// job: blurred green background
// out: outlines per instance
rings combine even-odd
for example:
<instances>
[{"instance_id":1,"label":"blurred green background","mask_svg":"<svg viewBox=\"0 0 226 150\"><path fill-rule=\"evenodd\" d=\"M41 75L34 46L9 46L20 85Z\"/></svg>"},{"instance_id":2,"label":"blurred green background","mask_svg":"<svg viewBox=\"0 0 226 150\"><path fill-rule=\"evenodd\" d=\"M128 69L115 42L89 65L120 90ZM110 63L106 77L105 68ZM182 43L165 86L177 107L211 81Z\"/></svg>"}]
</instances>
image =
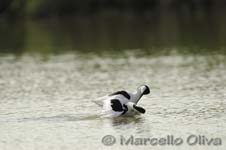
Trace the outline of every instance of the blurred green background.
<instances>
[{"instance_id":1,"label":"blurred green background","mask_svg":"<svg viewBox=\"0 0 226 150\"><path fill-rule=\"evenodd\" d=\"M153 53L166 52L173 49L178 49L184 53L200 53L204 52L217 53L225 53L226 39L226 19L225 15L226 1L222 0L84 0L82 1L76 0L0 0L0 54L11 53L20 55L26 52L33 53L60 53L70 51L90 52L107 51L119 52L121 50L144 50Z\"/></svg>"}]
</instances>

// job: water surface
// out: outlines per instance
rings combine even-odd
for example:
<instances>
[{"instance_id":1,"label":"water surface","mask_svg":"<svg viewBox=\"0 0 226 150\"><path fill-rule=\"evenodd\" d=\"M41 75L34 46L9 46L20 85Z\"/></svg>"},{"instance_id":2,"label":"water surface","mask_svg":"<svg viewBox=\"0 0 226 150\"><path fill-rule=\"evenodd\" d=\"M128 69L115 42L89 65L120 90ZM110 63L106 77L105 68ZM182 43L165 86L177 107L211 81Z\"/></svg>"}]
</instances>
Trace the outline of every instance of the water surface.
<instances>
[{"instance_id":1,"label":"water surface","mask_svg":"<svg viewBox=\"0 0 226 150\"><path fill-rule=\"evenodd\" d=\"M24 54L18 58L17 56L8 54L0 57L0 148L5 150L22 149L53 149L57 150L74 149L135 149L139 148L146 149L188 149L192 148L197 149L225 149L226 134L226 75L226 56L222 54L182 54L177 50L172 50L167 54L151 55L147 52L136 50L131 51L130 50L119 53L103 52L101 54L95 53L82 53L76 52L57 55L49 55L43 59L43 56L38 55ZM147 110L146 114L129 118L111 119L113 118L101 118L99 114L100 108L92 100L121 89L125 89L129 91L135 90L140 84L146 84L150 86L151 94L143 97L139 104ZM191 147L185 144L178 146L121 146L119 142L121 135L128 137L132 135L136 137L166 137L168 134L184 138L191 134L203 135L209 138L221 138L223 142L222 146L203 146L198 145ZM106 146L101 143L102 137L109 134L116 137L116 143L112 146Z\"/></svg>"}]
</instances>

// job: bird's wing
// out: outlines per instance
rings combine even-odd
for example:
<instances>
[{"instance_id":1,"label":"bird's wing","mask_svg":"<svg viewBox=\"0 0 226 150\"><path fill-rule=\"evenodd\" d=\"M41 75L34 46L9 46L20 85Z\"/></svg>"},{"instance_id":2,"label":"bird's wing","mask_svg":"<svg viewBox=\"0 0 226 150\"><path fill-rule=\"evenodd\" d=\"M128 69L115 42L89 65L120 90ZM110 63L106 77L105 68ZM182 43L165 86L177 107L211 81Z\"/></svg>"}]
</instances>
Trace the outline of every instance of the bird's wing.
<instances>
[{"instance_id":1,"label":"bird's wing","mask_svg":"<svg viewBox=\"0 0 226 150\"><path fill-rule=\"evenodd\" d=\"M98 105L98 106L103 107L104 103L104 99L105 100L109 97L107 96L104 96L97 98L91 101L93 102Z\"/></svg>"}]
</instances>

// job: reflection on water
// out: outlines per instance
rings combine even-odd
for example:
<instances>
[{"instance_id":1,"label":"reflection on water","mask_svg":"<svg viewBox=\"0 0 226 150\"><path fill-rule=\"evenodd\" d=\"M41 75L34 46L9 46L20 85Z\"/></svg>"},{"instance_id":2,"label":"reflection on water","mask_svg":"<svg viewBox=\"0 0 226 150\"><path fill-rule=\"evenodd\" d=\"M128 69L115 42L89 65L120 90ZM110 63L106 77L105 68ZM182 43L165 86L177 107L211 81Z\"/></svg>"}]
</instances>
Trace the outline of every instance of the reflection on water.
<instances>
[{"instance_id":1,"label":"reflection on water","mask_svg":"<svg viewBox=\"0 0 226 150\"><path fill-rule=\"evenodd\" d=\"M5 53L12 52L18 54L22 53L24 51L24 47L26 43L26 29L25 25L24 20L17 21L7 20L2 20L0 17L0 53Z\"/></svg>"},{"instance_id":2,"label":"reflection on water","mask_svg":"<svg viewBox=\"0 0 226 150\"><path fill-rule=\"evenodd\" d=\"M0 24L0 53L8 52L23 53L23 52L48 53L60 53L66 51L99 51L112 50L114 51L128 49L145 49L151 51L151 53L157 53L156 48L160 51L167 48L183 47L189 50L189 52L201 52L198 50L220 51L224 51L225 46L226 32L225 28L226 24L225 13L216 11L211 13L200 13L193 16L171 12L164 12L146 16L130 15L103 15L79 17L80 16L34 20L30 19L26 19L14 21L5 20L1 19Z\"/></svg>"},{"instance_id":3,"label":"reflection on water","mask_svg":"<svg viewBox=\"0 0 226 150\"><path fill-rule=\"evenodd\" d=\"M140 116L129 116L125 117L121 116L123 117L115 118L111 119L112 123L112 126L115 127L119 126L119 128L120 128L125 125L130 124L136 125L137 124L141 124L139 123L144 122L144 119L146 119Z\"/></svg>"}]
</instances>

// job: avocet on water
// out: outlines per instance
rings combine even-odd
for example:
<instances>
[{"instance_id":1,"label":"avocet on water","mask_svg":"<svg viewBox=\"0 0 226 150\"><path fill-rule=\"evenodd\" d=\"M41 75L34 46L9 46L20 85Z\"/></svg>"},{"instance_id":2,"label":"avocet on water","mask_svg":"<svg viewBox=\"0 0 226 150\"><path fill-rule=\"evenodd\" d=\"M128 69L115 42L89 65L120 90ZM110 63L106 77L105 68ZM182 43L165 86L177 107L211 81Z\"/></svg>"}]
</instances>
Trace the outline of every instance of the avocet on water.
<instances>
[{"instance_id":1,"label":"avocet on water","mask_svg":"<svg viewBox=\"0 0 226 150\"><path fill-rule=\"evenodd\" d=\"M112 117L115 117L127 115L132 115L138 113L145 113L145 109L139 106L137 106L137 104L143 95L146 95L150 93L149 87L147 85L143 85L139 87L138 87L136 91L132 93L130 93L126 91L118 91L111 94L105 97L104 98L101 102L99 101L95 101L98 105L102 107L103 111L102 112Z\"/></svg>"}]
</instances>

